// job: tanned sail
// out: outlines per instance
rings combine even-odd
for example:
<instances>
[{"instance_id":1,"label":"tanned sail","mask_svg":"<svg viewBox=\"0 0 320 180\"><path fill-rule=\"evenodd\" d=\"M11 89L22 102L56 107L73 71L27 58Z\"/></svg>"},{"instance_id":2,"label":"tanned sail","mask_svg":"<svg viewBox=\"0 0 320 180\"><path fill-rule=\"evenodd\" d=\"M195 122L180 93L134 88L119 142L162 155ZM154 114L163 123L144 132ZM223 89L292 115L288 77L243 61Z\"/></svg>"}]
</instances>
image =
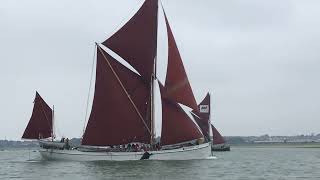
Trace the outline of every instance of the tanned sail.
<instances>
[{"instance_id":1,"label":"tanned sail","mask_svg":"<svg viewBox=\"0 0 320 180\"><path fill-rule=\"evenodd\" d=\"M199 110L198 112L194 111L192 112L194 113L193 116L195 120L201 129L206 139L208 140L212 139L210 137L209 124L208 122L210 118L211 109L210 104L210 95L208 92L207 94L200 104L198 106ZM211 128L212 132L213 139L212 140L213 144L224 144L225 142L224 138L221 135L215 127L210 123Z\"/></svg>"},{"instance_id":2,"label":"tanned sail","mask_svg":"<svg viewBox=\"0 0 320 180\"><path fill-rule=\"evenodd\" d=\"M218 131L213 125L211 125L213 137L213 144L224 144L225 142L224 138L222 136Z\"/></svg>"},{"instance_id":3,"label":"tanned sail","mask_svg":"<svg viewBox=\"0 0 320 180\"><path fill-rule=\"evenodd\" d=\"M33 110L31 117L22 137L24 139L42 139L50 137L52 137L53 131L52 132L53 128L52 121L53 115L52 110L39 94L37 91L36 94L34 101L34 105Z\"/></svg>"},{"instance_id":4,"label":"tanned sail","mask_svg":"<svg viewBox=\"0 0 320 180\"><path fill-rule=\"evenodd\" d=\"M148 92L143 85L144 85L136 74L119 63L99 47L97 47L97 55L96 76L95 91L92 109L88 123L83 137L82 144L85 145L101 146L125 144L132 142L150 143L150 122L146 122L145 120L146 110L146 102L148 99ZM127 89L123 86L126 85Z\"/></svg>"},{"instance_id":5,"label":"tanned sail","mask_svg":"<svg viewBox=\"0 0 320 180\"><path fill-rule=\"evenodd\" d=\"M156 55L157 49L157 38L158 16L158 0L146 0L142 6L132 18L119 30L109 38L105 41L102 44L109 48L120 56L139 72L144 79L149 83L151 81L151 77L154 72L154 63Z\"/></svg>"},{"instance_id":6,"label":"tanned sail","mask_svg":"<svg viewBox=\"0 0 320 180\"><path fill-rule=\"evenodd\" d=\"M203 134L199 130L192 120L189 117L179 104L180 103L190 107L197 110L197 106L189 81L183 65L182 60L166 15L163 9L163 11L165 18L167 32L168 42L168 62L166 78L164 86L159 82L161 96L162 102L162 126L161 141L161 145L165 145L176 144L203 138Z\"/></svg>"},{"instance_id":7,"label":"tanned sail","mask_svg":"<svg viewBox=\"0 0 320 180\"><path fill-rule=\"evenodd\" d=\"M207 141L211 140L210 139L209 123L210 113L211 113L210 106L210 95L208 92L206 96L198 106L198 111L194 110L191 112L193 113L192 115L194 118L196 122L200 128L203 134Z\"/></svg>"},{"instance_id":8,"label":"tanned sail","mask_svg":"<svg viewBox=\"0 0 320 180\"><path fill-rule=\"evenodd\" d=\"M198 139L203 138L202 134L193 122L181 107L178 103L172 101L166 98L166 94L165 89L159 82L162 98L162 126L161 141L161 145L165 145L176 144L180 143L194 140Z\"/></svg>"},{"instance_id":9,"label":"tanned sail","mask_svg":"<svg viewBox=\"0 0 320 180\"><path fill-rule=\"evenodd\" d=\"M183 64L178 48L176 43L165 12L163 11L165 16L165 20L167 29L168 41L168 60L167 73L165 83L165 87L167 94L167 98L172 100L173 101L186 105L195 110L197 110L197 104L195 98L193 94L192 89L190 84L185 70Z\"/></svg>"},{"instance_id":10,"label":"tanned sail","mask_svg":"<svg viewBox=\"0 0 320 180\"><path fill-rule=\"evenodd\" d=\"M109 38L101 43L116 53L131 65L142 76L139 76L122 65L99 47L97 62L96 84L92 110L83 139L82 144L99 146L125 144L132 142L150 143L151 133L151 112L151 94L150 89L152 85L152 77L154 73L154 68L157 45L158 4L158 0L147 0L133 17L119 30Z\"/></svg>"}]
</instances>

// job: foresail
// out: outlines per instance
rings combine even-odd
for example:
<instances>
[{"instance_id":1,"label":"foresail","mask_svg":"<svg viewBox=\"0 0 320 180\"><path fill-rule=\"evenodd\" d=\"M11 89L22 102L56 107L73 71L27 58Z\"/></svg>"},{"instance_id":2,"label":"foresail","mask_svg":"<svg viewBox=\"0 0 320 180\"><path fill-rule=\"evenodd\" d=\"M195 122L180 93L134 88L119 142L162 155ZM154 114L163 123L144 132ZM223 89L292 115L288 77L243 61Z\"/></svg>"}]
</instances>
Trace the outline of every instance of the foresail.
<instances>
[{"instance_id":1,"label":"foresail","mask_svg":"<svg viewBox=\"0 0 320 180\"><path fill-rule=\"evenodd\" d=\"M198 125L200 128L202 132L202 133L206 139L208 142L210 137L209 125L208 120L204 119L201 119L200 117L193 113L191 113L195 121Z\"/></svg>"},{"instance_id":2,"label":"foresail","mask_svg":"<svg viewBox=\"0 0 320 180\"><path fill-rule=\"evenodd\" d=\"M178 103L172 101L165 98L165 90L163 86L159 83L160 84L160 88L162 99L162 126L161 141L161 145L167 145L176 144L189 141L194 140L201 138L204 138L202 134L194 123L180 106Z\"/></svg>"},{"instance_id":3,"label":"foresail","mask_svg":"<svg viewBox=\"0 0 320 180\"><path fill-rule=\"evenodd\" d=\"M52 110L42 98L37 91L36 94L34 101L34 105L33 110L31 117L22 137L24 139L38 139L47 138L52 136Z\"/></svg>"},{"instance_id":4,"label":"foresail","mask_svg":"<svg viewBox=\"0 0 320 180\"><path fill-rule=\"evenodd\" d=\"M167 98L172 100L172 101L180 103L185 105L195 110L197 109L197 104L195 98L193 94L192 89L190 84L185 70L183 64L179 51L177 46L171 29L167 18L165 12L164 13L166 23L168 38L168 63L166 79L165 83L165 87L168 94Z\"/></svg>"},{"instance_id":5,"label":"foresail","mask_svg":"<svg viewBox=\"0 0 320 180\"><path fill-rule=\"evenodd\" d=\"M146 99L148 99L148 91L138 75L133 72L122 65L105 52L99 47L97 47L97 59L96 76L95 91L92 108L88 123L83 137L82 144L85 145L101 146L127 144L128 143L133 142L150 143L150 122L146 122L145 118L147 111Z\"/></svg>"},{"instance_id":6,"label":"foresail","mask_svg":"<svg viewBox=\"0 0 320 180\"><path fill-rule=\"evenodd\" d=\"M206 96L198 106L198 110L197 111L195 110L192 111L193 114L192 114L196 122L200 128L206 139L209 140L210 138L209 124L210 112L210 95L208 92Z\"/></svg>"},{"instance_id":7,"label":"foresail","mask_svg":"<svg viewBox=\"0 0 320 180\"><path fill-rule=\"evenodd\" d=\"M158 22L157 18L158 14L158 0L146 0L142 6L134 16L119 30L108 39L102 43L104 45L109 48L120 56L139 72L146 81L149 82L154 71L154 64L157 48L157 26Z\"/></svg>"}]
</instances>

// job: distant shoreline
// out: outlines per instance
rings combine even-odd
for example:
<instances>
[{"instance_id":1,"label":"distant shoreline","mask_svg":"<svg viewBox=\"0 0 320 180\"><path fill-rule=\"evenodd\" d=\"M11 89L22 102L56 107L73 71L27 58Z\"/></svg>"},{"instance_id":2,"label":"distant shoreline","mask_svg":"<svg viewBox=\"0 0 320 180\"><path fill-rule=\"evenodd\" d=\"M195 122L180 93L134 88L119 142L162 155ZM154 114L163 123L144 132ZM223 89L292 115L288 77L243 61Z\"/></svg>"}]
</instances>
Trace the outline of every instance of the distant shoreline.
<instances>
[{"instance_id":1,"label":"distant shoreline","mask_svg":"<svg viewBox=\"0 0 320 180\"><path fill-rule=\"evenodd\" d=\"M260 143L242 144L231 144L232 147L245 148L320 148L320 143L316 142L307 142L305 143Z\"/></svg>"},{"instance_id":2,"label":"distant shoreline","mask_svg":"<svg viewBox=\"0 0 320 180\"><path fill-rule=\"evenodd\" d=\"M226 144L228 144L232 147L247 148L320 148L320 134L314 136L307 136L303 135L299 136L270 136L266 135L260 136L225 136ZM0 140L0 151L6 149L27 149L38 148L39 146L38 141L23 141L19 140L15 141L9 140ZM69 142L75 146L82 144L80 138L71 138Z\"/></svg>"}]
</instances>

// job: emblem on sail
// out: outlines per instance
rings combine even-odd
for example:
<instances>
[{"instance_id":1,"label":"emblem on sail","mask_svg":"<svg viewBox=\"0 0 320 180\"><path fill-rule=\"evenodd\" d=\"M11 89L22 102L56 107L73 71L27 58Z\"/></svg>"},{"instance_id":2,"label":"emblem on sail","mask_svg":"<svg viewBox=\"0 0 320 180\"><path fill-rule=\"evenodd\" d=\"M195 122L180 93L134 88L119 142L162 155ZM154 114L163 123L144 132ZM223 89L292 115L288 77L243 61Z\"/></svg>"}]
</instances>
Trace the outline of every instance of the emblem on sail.
<instances>
[{"instance_id":1,"label":"emblem on sail","mask_svg":"<svg viewBox=\"0 0 320 180\"><path fill-rule=\"evenodd\" d=\"M200 113L209 113L209 105L200 105Z\"/></svg>"}]
</instances>

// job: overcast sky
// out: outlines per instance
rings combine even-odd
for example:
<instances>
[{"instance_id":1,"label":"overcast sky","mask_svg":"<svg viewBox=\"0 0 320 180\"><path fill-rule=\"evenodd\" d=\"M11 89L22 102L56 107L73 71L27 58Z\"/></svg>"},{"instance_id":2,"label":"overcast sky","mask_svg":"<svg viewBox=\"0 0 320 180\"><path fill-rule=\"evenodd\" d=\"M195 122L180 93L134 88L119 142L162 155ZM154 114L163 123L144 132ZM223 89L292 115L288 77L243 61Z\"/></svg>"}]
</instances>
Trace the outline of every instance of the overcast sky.
<instances>
[{"instance_id":1,"label":"overcast sky","mask_svg":"<svg viewBox=\"0 0 320 180\"><path fill-rule=\"evenodd\" d=\"M198 103L209 90L212 94L213 113L212 121L223 135L261 135L267 133L273 135L290 135L320 133L320 86L319 82L320 72L320 0L266 0L262 1L252 0L230 0L226 1L214 0L162 0L165 9L182 56L189 79ZM102 42L130 18L142 4L142 0L27 0L1 0L0 5L0 81L1 85L0 96L0 139L20 139L32 112L34 95L37 89L49 105L55 105L57 134L71 137L80 137L84 126L87 97L94 51L94 42Z\"/></svg>"}]
</instances>

